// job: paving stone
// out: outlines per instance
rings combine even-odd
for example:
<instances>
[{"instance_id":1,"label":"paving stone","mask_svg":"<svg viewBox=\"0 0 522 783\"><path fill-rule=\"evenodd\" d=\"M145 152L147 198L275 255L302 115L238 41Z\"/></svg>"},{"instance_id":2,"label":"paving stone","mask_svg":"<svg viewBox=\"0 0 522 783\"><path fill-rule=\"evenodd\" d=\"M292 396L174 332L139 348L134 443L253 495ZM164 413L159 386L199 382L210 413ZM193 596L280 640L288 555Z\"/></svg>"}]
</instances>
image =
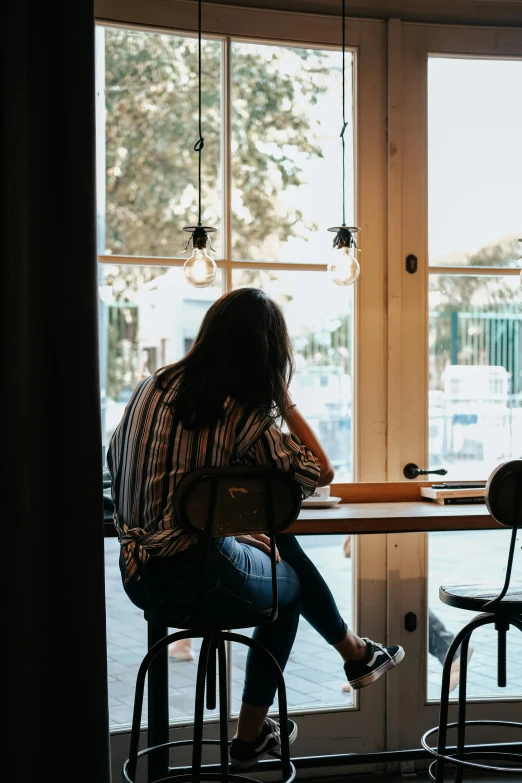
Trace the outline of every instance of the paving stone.
<instances>
[{"instance_id":1,"label":"paving stone","mask_svg":"<svg viewBox=\"0 0 522 783\"><path fill-rule=\"evenodd\" d=\"M132 652L124 651L119 657L120 662L129 665L136 665L136 671L142 661L142 656Z\"/></svg>"},{"instance_id":2,"label":"paving stone","mask_svg":"<svg viewBox=\"0 0 522 783\"><path fill-rule=\"evenodd\" d=\"M108 700L109 708L119 708L123 706L123 703L118 699L113 696L109 695Z\"/></svg>"},{"instance_id":3,"label":"paving stone","mask_svg":"<svg viewBox=\"0 0 522 783\"><path fill-rule=\"evenodd\" d=\"M351 699L345 697L340 688L336 691L328 690L317 691L313 692L311 690L308 694L309 697L314 698L318 701L318 703L324 706L332 706L336 707L350 705L351 703Z\"/></svg>"},{"instance_id":4,"label":"paving stone","mask_svg":"<svg viewBox=\"0 0 522 783\"><path fill-rule=\"evenodd\" d=\"M330 679L329 674L312 668L311 666L307 666L305 671L300 675L303 679L312 683L318 686L322 685L327 678ZM342 676L340 673L340 680Z\"/></svg>"},{"instance_id":5,"label":"paving stone","mask_svg":"<svg viewBox=\"0 0 522 783\"><path fill-rule=\"evenodd\" d=\"M335 693L342 693L342 684L347 681L341 669L341 673L338 678L325 680L322 685L325 690L329 690Z\"/></svg>"},{"instance_id":6,"label":"paving stone","mask_svg":"<svg viewBox=\"0 0 522 783\"><path fill-rule=\"evenodd\" d=\"M119 707L110 709L110 721L111 725L116 726L126 724L130 724L132 720L132 714L126 706Z\"/></svg>"},{"instance_id":7,"label":"paving stone","mask_svg":"<svg viewBox=\"0 0 522 783\"><path fill-rule=\"evenodd\" d=\"M117 681L110 684L109 689L109 694L121 700L126 697L130 695L134 696L134 687L126 682Z\"/></svg>"},{"instance_id":8,"label":"paving stone","mask_svg":"<svg viewBox=\"0 0 522 783\"><path fill-rule=\"evenodd\" d=\"M134 706L134 692L125 697L123 695L121 698L122 705L124 705L128 711L129 715L129 722L132 721L133 710ZM143 708L143 715L146 715L146 706L144 703Z\"/></svg>"},{"instance_id":9,"label":"paving stone","mask_svg":"<svg viewBox=\"0 0 522 783\"><path fill-rule=\"evenodd\" d=\"M328 675L337 670L341 669L342 665L341 659L339 658L338 662L334 662L326 660L321 660L316 657L311 661L313 669Z\"/></svg>"},{"instance_id":10,"label":"paving stone","mask_svg":"<svg viewBox=\"0 0 522 783\"><path fill-rule=\"evenodd\" d=\"M300 663L293 664L290 662L287 666L285 670L285 676L289 674L296 676L302 677L304 673L308 672L308 667Z\"/></svg>"},{"instance_id":11,"label":"paving stone","mask_svg":"<svg viewBox=\"0 0 522 783\"><path fill-rule=\"evenodd\" d=\"M313 687L314 689L314 684L301 678L290 675L285 675L285 682L287 691L292 690L302 694L308 694Z\"/></svg>"},{"instance_id":12,"label":"paving stone","mask_svg":"<svg viewBox=\"0 0 522 783\"><path fill-rule=\"evenodd\" d=\"M317 698L313 698L307 694L305 694L295 691L292 689L287 689L287 700L289 707L295 708L305 706L311 706L316 705L320 703Z\"/></svg>"},{"instance_id":13,"label":"paving stone","mask_svg":"<svg viewBox=\"0 0 522 783\"><path fill-rule=\"evenodd\" d=\"M121 673L127 673L132 670L126 665L118 661L119 660L109 659L107 664L109 673L116 676Z\"/></svg>"},{"instance_id":14,"label":"paving stone","mask_svg":"<svg viewBox=\"0 0 522 783\"><path fill-rule=\"evenodd\" d=\"M119 674L117 679L122 682L130 685L134 688L136 684L137 672L132 670L127 673L123 673Z\"/></svg>"}]
</instances>

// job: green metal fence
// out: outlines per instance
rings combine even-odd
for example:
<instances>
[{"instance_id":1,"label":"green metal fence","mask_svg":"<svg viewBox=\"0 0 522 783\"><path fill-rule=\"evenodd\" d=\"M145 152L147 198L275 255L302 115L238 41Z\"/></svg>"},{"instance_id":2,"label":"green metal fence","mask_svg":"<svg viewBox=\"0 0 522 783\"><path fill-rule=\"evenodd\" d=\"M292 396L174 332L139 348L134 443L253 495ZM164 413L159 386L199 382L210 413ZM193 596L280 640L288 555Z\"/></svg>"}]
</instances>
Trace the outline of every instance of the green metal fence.
<instances>
[{"instance_id":1,"label":"green metal fence","mask_svg":"<svg viewBox=\"0 0 522 783\"><path fill-rule=\"evenodd\" d=\"M511 395L522 394L522 315L521 311L505 312L485 312L476 310L467 312L453 311L431 311L429 318L432 371L432 387L440 388L440 377L445 364L451 364L503 366L511 376Z\"/></svg>"}]
</instances>

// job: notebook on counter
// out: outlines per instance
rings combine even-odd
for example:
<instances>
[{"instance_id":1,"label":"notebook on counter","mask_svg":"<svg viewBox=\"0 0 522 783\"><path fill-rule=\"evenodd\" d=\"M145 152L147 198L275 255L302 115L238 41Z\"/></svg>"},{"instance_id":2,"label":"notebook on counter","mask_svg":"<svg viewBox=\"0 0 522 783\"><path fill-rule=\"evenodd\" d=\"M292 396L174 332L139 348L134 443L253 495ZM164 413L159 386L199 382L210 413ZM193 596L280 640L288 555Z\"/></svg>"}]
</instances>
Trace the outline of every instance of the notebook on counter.
<instances>
[{"instance_id":1,"label":"notebook on counter","mask_svg":"<svg viewBox=\"0 0 522 783\"><path fill-rule=\"evenodd\" d=\"M448 482L444 484L435 484L430 487L421 487L421 496L429 500L443 505L460 504L472 504L485 502L485 482Z\"/></svg>"}]
</instances>

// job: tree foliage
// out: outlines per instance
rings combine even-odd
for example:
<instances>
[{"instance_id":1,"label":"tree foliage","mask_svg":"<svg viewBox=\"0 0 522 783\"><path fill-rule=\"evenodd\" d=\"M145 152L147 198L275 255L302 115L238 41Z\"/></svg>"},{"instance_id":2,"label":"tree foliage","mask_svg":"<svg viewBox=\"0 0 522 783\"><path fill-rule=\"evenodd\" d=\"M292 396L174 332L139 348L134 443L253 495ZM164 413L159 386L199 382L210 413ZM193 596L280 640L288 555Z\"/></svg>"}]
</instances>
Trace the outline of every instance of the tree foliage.
<instances>
[{"instance_id":1,"label":"tree foliage","mask_svg":"<svg viewBox=\"0 0 522 783\"><path fill-rule=\"evenodd\" d=\"M188 235L182 233L183 226L197 222L197 153L192 149L198 138L197 41L190 38L113 29L105 30L107 201L105 242L108 253L155 256L180 256ZM321 156L306 110L306 103L314 104L325 87L320 81L328 72L321 64L322 54L303 49L233 45L232 110L233 253L236 258L253 258L252 251L273 237L279 239L295 235L304 215L282 207L278 198L282 191L303 181L296 153ZM221 50L219 42L203 41L202 64L203 139L203 223L221 227ZM292 59L299 60L300 68L287 68Z\"/></svg>"},{"instance_id":2,"label":"tree foliage","mask_svg":"<svg viewBox=\"0 0 522 783\"><path fill-rule=\"evenodd\" d=\"M185 225L197 223L198 156L193 148L198 139L198 73L197 41L192 38L110 28L103 30L105 38L106 179L105 252L114 255L180 257L190 235L182 232ZM308 110L325 90L329 70L320 51L234 44L232 54L231 133L232 215L233 221L232 250L234 259L260 259L270 245L299 234L299 225L307 225L305 215L281 205L280 193L303 184L302 171L296 160L322 154ZM202 158L202 223L219 228L215 245L218 256L222 254L221 233L222 194L221 127L222 120L221 43L204 40L202 50L202 103L204 147ZM114 311L108 321L108 396L117 398L122 388L130 386L139 361L135 348L137 307ZM104 294L121 308L145 284L166 271L167 267L115 264L103 265ZM235 277L235 285L259 285L258 271L240 270ZM273 279L276 273L263 271L262 278Z\"/></svg>"},{"instance_id":3,"label":"tree foliage","mask_svg":"<svg viewBox=\"0 0 522 783\"><path fill-rule=\"evenodd\" d=\"M505 333L506 326L502 321L502 313L520 313L522 298L516 288L511 277L479 275L481 267L495 267L502 268L518 266L521 247L516 238L506 238L480 249L466 258L466 265L473 267L476 275L436 275L430 277L430 384L432 389L442 389L442 375L446 366L452 362L452 358L456 353L458 363L469 364L490 364L500 362L496 341L501 340L505 350L500 352L502 361L511 373L519 360L514 355L515 348ZM459 313L474 314L474 320L464 322L468 331L464 346L459 345ZM517 376L514 380L513 390L518 391L521 380ZM498 313L498 318L491 319L490 313ZM485 340L486 330L489 336Z\"/></svg>"},{"instance_id":4,"label":"tree foliage","mask_svg":"<svg viewBox=\"0 0 522 783\"><path fill-rule=\"evenodd\" d=\"M513 304L513 288L510 284L510 278L480 276L480 267L516 267L520 263L517 259L521 252L521 246L516 238L507 238L486 246L467 256L466 265L476 268L477 275L449 275L432 278L431 291L439 293L439 302L433 309L445 312L457 310L480 310L484 312L494 311L501 307L510 309Z\"/></svg>"}]
</instances>

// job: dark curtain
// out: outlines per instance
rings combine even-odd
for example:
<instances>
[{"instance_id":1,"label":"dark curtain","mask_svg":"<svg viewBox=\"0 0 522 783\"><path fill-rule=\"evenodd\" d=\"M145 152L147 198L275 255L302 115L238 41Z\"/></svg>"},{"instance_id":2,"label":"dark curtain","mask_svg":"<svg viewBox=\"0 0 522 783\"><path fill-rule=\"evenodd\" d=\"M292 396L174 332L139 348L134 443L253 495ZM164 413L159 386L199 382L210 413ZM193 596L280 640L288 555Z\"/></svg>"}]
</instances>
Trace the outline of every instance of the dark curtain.
<instances>
[{"instance_id":1,"label":"dark curtain","mask_svg":"<svg viewBox=\"0 0 522 783\"><path fill-rule=\"evenodd\" d=\"M2 16L0 224L2 348L3 488L1 499L2 648L4 653L2 712L10 731L1 762L3 780L34 783L38 780L103 783L109 780L109 758L104 590L102 480L97 344L94 77L94 13L92 0L7 0Z\"/></svg>"}]
</instances>

